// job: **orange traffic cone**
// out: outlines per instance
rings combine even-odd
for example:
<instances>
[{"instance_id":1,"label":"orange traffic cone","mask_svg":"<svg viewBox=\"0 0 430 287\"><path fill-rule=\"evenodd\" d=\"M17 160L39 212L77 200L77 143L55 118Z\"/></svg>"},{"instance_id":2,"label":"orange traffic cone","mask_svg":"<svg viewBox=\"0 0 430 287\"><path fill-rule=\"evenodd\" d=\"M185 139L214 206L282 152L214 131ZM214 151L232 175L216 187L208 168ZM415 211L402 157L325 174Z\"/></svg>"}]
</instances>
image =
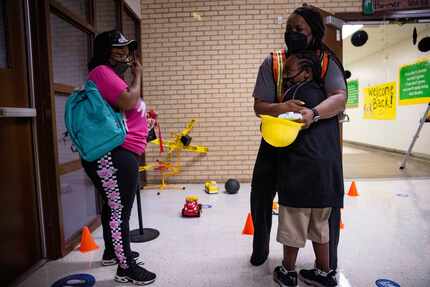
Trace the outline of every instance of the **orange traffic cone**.
<instances>
[{"instance_id":1,"label":"orange traffic cone","mask_svg":"<svg viewBox=\"0 0 430 287\"><path fill-rule=\"evenodd\" d=\"M340 221L340 229L344 229L344 225L342 221L342 218Z\"/></svg>"},{"instance_id":2,"label":"orange traffic cone","mask_svg":"<svg viewBox=\"0 0 430 287\"><path fill-rule=\"evenodd\" d=\"M250 213L248 213L248 214L245 225L243 229L242 234L247 235L253 235L254 233L254 228L252 218Z\"/></svg>"},{"instance_id":3,"label":"orange traffic cone","mask_svg":"<svg viewBox=\"0 0 430 287\"><path fill-rule=\"evenodd\" d=\"M279 215L279 204L277 202L273 201L272 206L272 214L277 215Z\"/></svg>"},{"instance_id":4,"label":"orange traffic cone","mask_svg":"<svg viewBox=\"0 0 430 287\"><path fill-rule=\"evenodd\" d=\"M355 181L352 181L351 185L349 189L349 191L347 195L353 197L359 196L359 194L358 194L356 186Z\"/></svg>"},{"instance_id":5,"label":"orange traffic cone","mask_svg":"<svg viewBox=\"0 0 430 287\"><path fill-rule=\"evenodd\" d=\"M99 247L96 243L92 237L90 232L87 226L84 226L82 230L82 234L81 241L79 249L82 252L86 252L94 250L99 248Z\"/></svg>"}]
</instances>

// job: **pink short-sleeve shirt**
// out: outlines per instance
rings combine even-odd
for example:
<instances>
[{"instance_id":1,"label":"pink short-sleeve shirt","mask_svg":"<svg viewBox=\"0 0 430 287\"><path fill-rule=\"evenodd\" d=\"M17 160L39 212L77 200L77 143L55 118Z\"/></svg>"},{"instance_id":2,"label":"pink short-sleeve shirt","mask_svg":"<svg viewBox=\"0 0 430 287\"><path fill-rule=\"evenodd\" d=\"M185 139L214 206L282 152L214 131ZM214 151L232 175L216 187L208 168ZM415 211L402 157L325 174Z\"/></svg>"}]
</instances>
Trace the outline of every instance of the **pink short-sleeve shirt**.
<instances>
[{"instance_id":1,"label":"pink short-sleeve shirt","mask_svg":"<svg viewBox=\"0 0 430 287\"><path fill-rule=\"evenodd\" d=\"M128 90L128 86L126 82L115 73L113 69L105 65L100 65L89 72L88 79L95 83L102 96L111 106L116 107L116 105L120 95L124 92ZM138 111L136 106L135 108L125 111L125 116L127 128L128 129L126 137L122 147L135 153L140 155L145 151L147 134L147 123L145 114Z\"/></svg>"}]
</instances>

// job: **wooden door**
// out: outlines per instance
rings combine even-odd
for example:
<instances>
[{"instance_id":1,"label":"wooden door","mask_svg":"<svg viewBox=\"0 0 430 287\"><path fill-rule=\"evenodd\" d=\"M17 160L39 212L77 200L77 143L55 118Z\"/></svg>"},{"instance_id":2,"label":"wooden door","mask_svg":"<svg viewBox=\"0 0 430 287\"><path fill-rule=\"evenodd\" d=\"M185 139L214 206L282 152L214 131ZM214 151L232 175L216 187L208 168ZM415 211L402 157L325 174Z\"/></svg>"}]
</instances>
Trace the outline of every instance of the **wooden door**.
<instances>
[{"instance_id":1,"label":"wooden door","mask_svg":"<svg viewBox=\"0 0 430 287\"><path fill-rule=\"evenodd\" d=\"M337 18L332 14L326 11L319 9L324 21L326 29L325 34L323 41L336 55L342 63L343 53L342 30L343 20ZM343 145L343 118L339 122L341 147Z\"/></svg>"},{"instance_id":2,"label":"wooden door","mask_svg":"<svg viewBox=\"0 0 430 287\"><path fill-rule=\"evenodd\" d=\"M29 95L29 91L25 37L23 0L6 1L0 0L0 138L0 242L0 265L3 269L0 278L0 286L6 286L42 259L41 237L38 211L33 136L33 123L36 113Z\"/></svg>"},{"instance_id":3,"label":"wooden door","mask_svg":"<svg viewBox=\"0 0 430 287\"><path fill-rule=\"evenodd\" d=\"M343 20L337 18L332 14L323 10L319 10L323 17L326 29L325 35L323 39L324 43L334 52L340 61L342 61L343 54L342 53L343 44L342 39L342 30Z\"/></svg>"}]
</instances>

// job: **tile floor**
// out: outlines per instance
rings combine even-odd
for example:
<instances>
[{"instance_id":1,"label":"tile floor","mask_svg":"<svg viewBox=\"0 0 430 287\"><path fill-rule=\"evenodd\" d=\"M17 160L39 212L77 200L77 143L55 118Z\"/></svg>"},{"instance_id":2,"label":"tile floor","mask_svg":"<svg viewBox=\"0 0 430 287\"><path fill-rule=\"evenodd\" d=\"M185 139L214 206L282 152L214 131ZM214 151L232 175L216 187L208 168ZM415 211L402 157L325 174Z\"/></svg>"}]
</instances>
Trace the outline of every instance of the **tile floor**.
<instances>
[{"instance_id":1,"label":"tile floor","mask_svg":"<svg viewBox=\"0 0 430 287\"><path fill-rule=\"evenodd\" d=\"M430 177L430 161L410 156L406 163L406 168L401 170L400 167L405 155L386 151L378 150L349 143L344 143L343 152L343 166L345 179L351 179L388 178L405 178Z\"/></svg>"},{"instance_id":2,"label":"tile floor","mask_svg":"<svg viewBox=\"0 0 430 287\"><path fill-rule=\"evenodd\" d=\"M260 267L253 267L248 263L253 238L241 234L249 208L250 184L243 184L238 194L230 195L223 192L223 185L219 184L221 190L220 194L208 195L203 190L203 185L185 185L186 191L164 190L157 196L157 190L146 190L141 193L144 226L158 229L161 234L156 240L144 243L132 243L132 249L141 252L145 267L158 274L156 282L149 286L225 287L229 286L246 287L278 286L272 279L272 270L280 263L282 255L281 245L275 241L277 222L277 216L273 216L271 251L268 261ZM430 287L430 177L420 178L360 179L356 181L359 197L345 197L345 207L342 213L344 228L341 232L341 240L339 248L339 287L364 287L375 286L375 280L383 278L390 279L398 283L403 287ZM113 278L116 267L101 267L100 263L103 247L101 227L92 234L101 248L97 251L84 254L76 251L61 259L47 263L18 286L21 287L49 287L59 278L75 273L90 273L97 279L96 286L133 286L129 284L114 283ZM204 210L201 218L187 219L180 217L180 210L188 193L198 195L201 203L213 206ZM300 251L297 263L298 268L311 268L314 260L311 244L308 243L304 249ZM135 205L131 219L131 230L138 227L137 210ZM345 186L347 191L352 181L347 180ZM360 154L360 151L349 150L354 154Z\"/></svg>"}]
</instances>

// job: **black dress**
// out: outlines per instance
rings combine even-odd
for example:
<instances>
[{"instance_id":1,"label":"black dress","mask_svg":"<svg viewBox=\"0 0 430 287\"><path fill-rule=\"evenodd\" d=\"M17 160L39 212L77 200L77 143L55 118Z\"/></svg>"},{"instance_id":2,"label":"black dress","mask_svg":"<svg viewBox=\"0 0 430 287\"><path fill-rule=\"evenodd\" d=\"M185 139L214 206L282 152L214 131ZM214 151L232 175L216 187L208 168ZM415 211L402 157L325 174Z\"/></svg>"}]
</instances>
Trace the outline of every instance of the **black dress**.
<instances>
[{"instance_id":1,"label":"black dress","mask_svg":"<svg viewBox=\"0 0 430 287\"><path fill-rule=\"evenodd\" d=\"M344 186L343 179L340 142L340 134L337 116L327 119L322 119L313 124L307 129L300 131L295 141L290 145L284 148L278 149L278 195L280 204L291 207L317 208L330 207L343 207ZM288 90L284 100L289 100L293 98L303 101L308 108L313 108L326 99L326 96L321 87L313 81L310 81Z\"/></svg>"}]
</instances>

